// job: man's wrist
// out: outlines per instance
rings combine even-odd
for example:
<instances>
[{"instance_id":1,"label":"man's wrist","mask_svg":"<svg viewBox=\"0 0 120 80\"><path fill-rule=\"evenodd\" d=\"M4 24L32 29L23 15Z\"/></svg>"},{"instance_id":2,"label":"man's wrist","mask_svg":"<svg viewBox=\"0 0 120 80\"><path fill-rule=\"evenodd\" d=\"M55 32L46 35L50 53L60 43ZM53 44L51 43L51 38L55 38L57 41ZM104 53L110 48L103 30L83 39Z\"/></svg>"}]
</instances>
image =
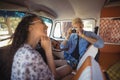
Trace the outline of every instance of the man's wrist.
<instances>
[{"instance_id":1,"label":"man's wrist","mask_svg":"<svg viewBox=\"0 0 120 80\"><path fill-rule=\"evenodd\" d=\"M68 41L68 38L65 38L66 41Z\"/></svg>"},{"instance_id":2,"label":"man's wrist","mask_svg":"<svg viewBox=\"0 0 120 80\"><path fill-rule=\"evenodd\" d=\"M83 34L81 34L81 37L84 38L86 36Z\"/></svg>"},{"instance_id":3,"label":"man's wrist","mask_svg":"<svg viewBox=\"0 0 120 80\"><path fill-rule=\"evenodd\" d=\"M65 40L68 40L70 36L69 35L65 37Z\"/></svg>"}]
</instances>

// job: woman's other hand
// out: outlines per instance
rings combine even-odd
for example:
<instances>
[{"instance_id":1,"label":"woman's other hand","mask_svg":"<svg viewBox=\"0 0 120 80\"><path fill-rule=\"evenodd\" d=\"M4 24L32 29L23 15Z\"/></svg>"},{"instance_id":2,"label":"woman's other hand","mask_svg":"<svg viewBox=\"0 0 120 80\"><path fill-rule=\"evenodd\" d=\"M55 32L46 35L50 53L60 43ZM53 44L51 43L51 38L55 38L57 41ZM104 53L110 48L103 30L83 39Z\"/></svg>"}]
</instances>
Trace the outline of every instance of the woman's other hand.
<instances>
[{"instance_id":1,"label":"woman's other hand","mask_svg":"<svg viewBox=\"0 0 120 80\"><path fill-rule=\"evenodd\" d=\"M49 37L47 36L41 36L40 43L41 43L41 47L46 51L44 52L49 51L52 49L51 46L51 41Z\"/></svg>"}]
</instances>

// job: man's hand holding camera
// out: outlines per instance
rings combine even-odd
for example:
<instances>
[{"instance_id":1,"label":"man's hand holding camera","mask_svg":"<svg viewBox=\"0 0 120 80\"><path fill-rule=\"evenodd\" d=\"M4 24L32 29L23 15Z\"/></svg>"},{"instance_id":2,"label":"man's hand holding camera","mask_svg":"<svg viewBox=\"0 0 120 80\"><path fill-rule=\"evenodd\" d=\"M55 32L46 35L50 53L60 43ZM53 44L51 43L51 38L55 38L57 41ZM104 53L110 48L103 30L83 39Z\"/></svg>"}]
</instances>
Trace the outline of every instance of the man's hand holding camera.
<instances>
[{"instance_id":1,"label":"man's hand holding camera","mask_svg":"<svg viewBox=\"0 0 120 80\"><path fill-rule=\"evenodd\" d=\"M70 36L72 33L72 28L69 28L67 32L67 35L65 39L68 40Z\"/></svg>"},{"instance_id":2,"label":"man's hand holding camera","mask_svg":"<svg viewBox=\"0 0 120 80\"><path fill-rule=\"evenodd\" d=\"M78 31L78 35L83 38L84 38L85 35L81 32L83 31Z\"/></svg>"}]
</instances>

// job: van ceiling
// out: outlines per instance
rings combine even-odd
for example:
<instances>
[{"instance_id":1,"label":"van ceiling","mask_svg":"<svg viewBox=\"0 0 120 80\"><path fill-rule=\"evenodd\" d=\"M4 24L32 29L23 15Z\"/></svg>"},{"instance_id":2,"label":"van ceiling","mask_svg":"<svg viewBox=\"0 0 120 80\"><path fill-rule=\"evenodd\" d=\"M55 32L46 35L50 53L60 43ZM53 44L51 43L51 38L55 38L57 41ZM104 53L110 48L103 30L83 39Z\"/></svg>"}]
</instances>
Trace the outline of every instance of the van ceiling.
<instances>
[{"instance_id":1,"label":"van ceiling","mask_svg":"<svg viewBox=\"0 0 120 80\"><path fill-rule=\"evenodd\" d=\"M41 15L45 13L45 15L56 19L71 19L75 17L88 18L95 18L95 19L100 17L100 12L102 7L104 6L105 2L109 2L114 0L1 0L0 4L0 9L16 10L21 11L25 11L33 13L33 12Z\"/></svg>"}]
</instances>

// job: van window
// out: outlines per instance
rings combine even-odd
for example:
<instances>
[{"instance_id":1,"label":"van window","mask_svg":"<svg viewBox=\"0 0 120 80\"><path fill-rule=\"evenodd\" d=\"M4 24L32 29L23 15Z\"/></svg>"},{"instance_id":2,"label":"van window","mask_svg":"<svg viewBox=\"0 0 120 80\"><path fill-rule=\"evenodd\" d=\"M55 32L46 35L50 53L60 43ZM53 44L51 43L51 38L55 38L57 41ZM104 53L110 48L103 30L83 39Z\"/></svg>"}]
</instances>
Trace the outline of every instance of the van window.
<instances>
[{"instance_id":1,"label":"van window","mask_svg":"<svg viewBox=\"0 0 120 80\"><path fill-rule=\"evenodd\" d=\"M11 35L14 33L16 27L21 20L22 17L26 15L24 14L26 13L17 11L12 11L0 10L0 47L2 47L10 44L12 42L9 42L10 40Z\"/></svg>"},{"instance_id":2,"label":"van window","mask_svg":"<svg viewBox=\"0 0 120 80\"><path fill-rule=\"evenodd\" d=\"M61 26L60 28L61 24L59 21L57 24L56 22L56 26L54 32L54 37L56 37L60 38L61 36Z\"/></svg>"},{"instance_id":3,"label":"van window","mask_svg":"<svg viewBox=\"0 0 120 80\"><path fill-rule=\"evenodd\" d=\"M11 35L13 34L18 24L25 15L28 15L28 13L16 11L12 11L0 10L0 47L1 47L11 44L11 42L9 42L10 40ZM50 35L51 27L53 23L51 19L41 16L40 16L48 27L47 35L49 36Z\"/></svg>"},{"instance_id":4,"label":"van window","mask_svg":"<svg viewBox=\"0 0 120 80\"><path fill-rule=\"evenodd\" d=\"M54 33L53 36L55 38L59 38L57 39L64 38L65 38L67 30L71 27L72 27L71 22L71 20L65 20L63 21L56 21L55 26L55 28L53 32ZM96 23L95 24L95 19L84 19L83 21L82 19L84 26L83 30L84 29L86 31L90 31L94 32L95 25Z\"/></svg>"}]
</instances>

